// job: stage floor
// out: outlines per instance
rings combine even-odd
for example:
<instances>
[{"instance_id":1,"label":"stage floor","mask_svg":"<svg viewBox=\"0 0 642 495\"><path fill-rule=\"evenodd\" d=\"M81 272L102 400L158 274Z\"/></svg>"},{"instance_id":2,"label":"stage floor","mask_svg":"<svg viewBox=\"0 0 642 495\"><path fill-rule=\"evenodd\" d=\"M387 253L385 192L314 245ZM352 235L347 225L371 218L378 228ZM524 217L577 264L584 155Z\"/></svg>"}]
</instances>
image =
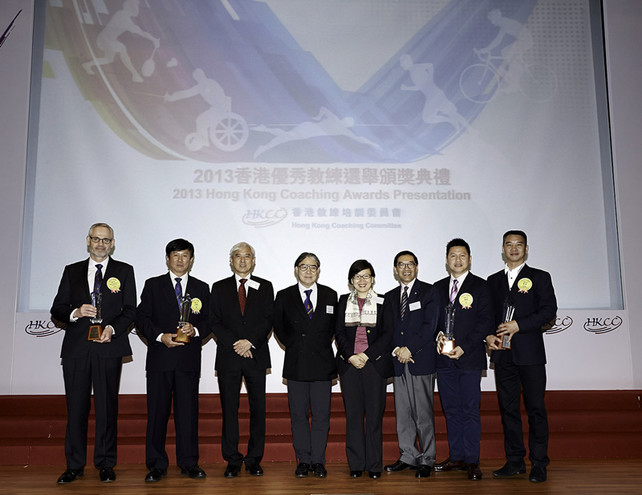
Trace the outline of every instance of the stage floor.
<instances>
[{"instance_id":1,"label":"stage floor","mask_svg":"<svg viewBox=\"0 0 642 495\"><path fill-rule=\"evenodd\" d=\"M557 494L608 495L625 494L642 494L642 459L567 459L551 462L548 471L548 482L538 484L529 482L526 474L507 479L493 479L492 472L503 464L502 460L484 460L481 466L485 478L480 481L468 481L464 472L433 473L428 479L416 479L413 470L396 473L384 473L380 479L372 480L366 475L357 479L350 479L348 467L346 463L331 463L327 465L328 477L324 479L296 479L293 474L296 464L287 462L267 462L262 464L265 472L263 477L250 477L244 470L236 479L224 479L225 463L201 465L208 475L206 479L192 480L181 475L177 467L171 466L167 476L160 482L151 484L143 482L146 470L143 465L124 465L116 467L117 481L106 485L99 481L97 471L92 468L86 469L84 477L68 485L59 486L55 483L65 466L0 466L0 494L23 495L48 495L52 493L74 493L79 494L108 493L112 495L167 495L181 493L192 495L209 494L261 495L314 494L347 494L408 495L432 493L451 495L464 493L468 495Z\"/></svg>"}]
</instances>

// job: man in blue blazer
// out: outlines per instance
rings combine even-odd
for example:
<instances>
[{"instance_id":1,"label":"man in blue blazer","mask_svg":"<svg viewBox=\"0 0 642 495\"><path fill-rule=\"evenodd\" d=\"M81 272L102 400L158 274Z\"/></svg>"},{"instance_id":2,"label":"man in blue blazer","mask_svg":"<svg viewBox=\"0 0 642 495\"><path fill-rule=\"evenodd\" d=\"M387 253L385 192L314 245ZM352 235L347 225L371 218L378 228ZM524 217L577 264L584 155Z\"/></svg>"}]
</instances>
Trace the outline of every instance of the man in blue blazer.
<instances>
[{"instance_id":1,"label":"man in blue blazer","mask_svg":"<svg viewBox=\"0 0 642 495\"><path fill-rule=\"evenodd\" d=\"M446 248L446 263L449 276L434 283L440 299L439 338L439 355L437 359L437 378L441 403L445 415L448 433L449 456L446 460L434 466L435 471L466 470L470 480L479 480L483 477L479 465L481 430L480 408L482 371L487 368L485 337L493 332L493 321L489 290L486 281L470 272L471 259L470 248L465 240L457 238L450 241ZM455 338L448 347L446 332Z\"/></svg>"},{"instance_id":2,"label":"man in blue blazer","mask_svg":"<svg viewBox=\"0 0 642 495\"><path fill-rule=\"evenodd\" d=\"M123 358L132 354L128 336L129 330L134 321L136 305L136 290L133 266L110 258L115 246L113 229L105 223L95 223L89 230L86 240L89 259L66 266L51 309L52 319L65 330L61 353L67 408L67 425L65 439L66 470L58 479L59 484L70 483L83 476L86 459L88 418L90 409L90 402L93 388L96 420L94 454L94 465L98 469L101 482L113 482L116 478L113 468L116 464L117 441L118 394ZM102 333L97 340L89 340L89 330L97 311L92 302L92 293L100 293L102 297Z\"/></svg>"},{"instance_id":3,"label":"man in blue blazer","mask_svg":"<svg viewBox=\"0 0 642 495\"><path fill-rule=\"evenodd\" d=\"M400 457L395 463L385 466L386 471L393 472L416 467L416 477L421 478L429 476L435 461L436 451L433 404L433 396L436 367L436 328L439 315L438 294L432 285L418 280L418 259L411 251L401 251L394 259L394 273L401 285L385 294L384 307L384 325L393 329L392 345L393 349L395 413ZM417 439L421 449L417 449Z\"/></svg>"},{"instance_id":4,"label":"man in blue blazer","mask_svg":"<svg viewBox=\"0 0 642 495\"><path fill-rule=\"evenodd\" d=\"M238 476L243 462L252 476L263 476L263 470L260 465L264 452L266 425L266 370L271 367L268 343L273 321L274 292L271 282L253 275L256 260L254 248L242 241L230 249L230 266L234 274L213 284L210 301L210 326L217 343L215 366L217 374L223 418L222 435L222 456L229 463L223 475L229 479ZM245 380L250 408L250 435L246 455L241 454L238 447L239 439L238 413L241 383Z\"/></svg>"},{"instance_id":5,"label":"man in blue blazer","mask_svg":"<svg viewBox=\"0 0 642 495\"><path fill-rule=\"evenodd\" d=\"M176 433L176 458L182 474L194 479L207 476L198 465L199 454L198 435L199 386L201 366L201 340L209 335L209 286L191 275L194 258L194 245L185 239L175 239L168 243L165 250L166 262L169 272L146 281L136 315L136 326L147 342L146 378L147 396L146 464L149 471L145 478L145 482L158 482L167 472L169 461L165 446L168 422L173 403L174 421ZM191 308L186 322L180 320L181 299Z\"/></svg>"},{"instance_id":6,"label":"man in blue blazer","mask_svg":"<svg viewBox=\"0 0 642 495\"><path fill-rule=\"evenodd\" d=\"M337 301L337 294L333 289L317 283L320 272L320 260L314 253L304 252L295 260L294 272L299 283L277 292L275 303L274 332L285 349L283 376L287 381L288 397L294 448L297 460L296 477L307 477L310 470L317 477L326 477L325 456L330 423L332 381L337 377L336 365L332 344L335 328L335 308Z\"/></svg>"},{"instance_id":7,"label":"man in blue blazer","mask_svg":"<svg viewBox=\"0 0 642 495\"><path fill-rule=\"evenodd\" d=\"M542 483L547 477L546 467L550 461L547 454L548 438L548 425L545 405L546 373L546 358L543 337L544 327L556 318L557 303L550 273L530 267L525 263L528 253L527 235L523 231L511 230L503 235L502 253L506 264L504 269L488 277L497 328L495 336L488 336L486 340L492 352L491 361L494 365L495 380L504 433L504 443L507 462L502 468L493 472L494 476L500 478L525 473L524 457L526 453L524 445L520 407L520 395L522 393L529 421L529 457L532 467L528 480ZM506 307L512 307L514 311L510 317L506 318ZM507 350L502 344L504 337L511 342Z\"/></svg>"}]
</instances>

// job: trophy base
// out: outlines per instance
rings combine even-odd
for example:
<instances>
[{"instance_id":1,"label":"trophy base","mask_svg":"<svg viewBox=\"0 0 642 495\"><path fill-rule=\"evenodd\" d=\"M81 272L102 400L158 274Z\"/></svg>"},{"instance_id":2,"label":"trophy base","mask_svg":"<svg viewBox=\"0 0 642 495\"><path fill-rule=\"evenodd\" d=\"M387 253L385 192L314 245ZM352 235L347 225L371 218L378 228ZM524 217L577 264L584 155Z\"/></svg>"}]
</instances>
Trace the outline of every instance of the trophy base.
<instances>
[{"instance_id":1,"label":"trophy base","mask_svg":"<svg viewBox=\"0 0 642 495\"><path fill-rule=\"evenodd\" d=\"M102 325L97 324L95 325L90 325L87 339L91 341L99 340L100 339L102 335L103 329Z\"/></svg>"},{"instance_id":2,"label":"trophy base","mask_svg":"<svg viewBox=\"0 0 642 495\"><path fill-rule=\"evenodd\" d=\"M508 335L504 335L502 338L501 344L501 348L504 349L511 349L511 341L509 336Z\"/></svg>"},{"instance_id":3,"label":"trophy base","mask_svg":"<svg viewBox=\"0 0 642 495\"><path fill-rule=\"evenodd\" d=\"M172 338L173 341L178 343L189 344L190 342L190 336L179 332L180 333L177 333L176 337Z\"/></svg>"},{"instance_id":4,"label":"trophy base","mask_svg":"<svg viewBox=\"0 0 642 495\"><path fill-rule=\"evenodd\" d=\"M441 348L441 354L448 354L454 351L454 339L450 339L444 341Z\"/></svg>"}]
</instances>

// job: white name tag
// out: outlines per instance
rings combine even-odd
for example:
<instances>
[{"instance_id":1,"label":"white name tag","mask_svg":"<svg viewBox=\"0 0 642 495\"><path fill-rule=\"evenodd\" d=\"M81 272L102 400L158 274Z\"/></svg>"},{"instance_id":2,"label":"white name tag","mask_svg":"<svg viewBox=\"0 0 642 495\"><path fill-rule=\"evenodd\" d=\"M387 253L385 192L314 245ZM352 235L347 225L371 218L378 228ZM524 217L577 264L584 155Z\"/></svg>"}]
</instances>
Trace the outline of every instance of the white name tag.
<instances>
[{"instance_id":1,"label":"white name tag","mask_svg":"<svg viewBox=\"0 0 642 495\"><path fill-rule=\"evenodd\" d=\"M380 296L376 296L374 299L375 304L383 304L384 302L384 298Z\"/></svg>"},{"instance_id":2,"label":"white name tag","mask_svg":"<svg viewBox=\"0 0 642 495\"><path fill-rule=\"evenodd\" d=\"M326 308L326 313L329 314L334 314L334 306L330 305L327 305Z\"/></svg>"},{"instance_id":3,"label":"white name tag","mask_svg":"<svg viewBox=\"0 0 642 495\"><path fill-rule=\"evenodd\" d=\"M415 301L417 302L414 302L409 305L409 309L410 311L414 311L420 309L421 309L421 302L419 301Z\"/></svg>"},{"instance_id":4,"label":"white name tag","mask_svg":"<svg viewBox=\"0 0 642 495\"><path fill-rule=\"evenodd\" d=\"M258 290L260 287L260 283L252 279L249 279L247 282L247 286L253 289Z\"/></svg>"}]
</instances>

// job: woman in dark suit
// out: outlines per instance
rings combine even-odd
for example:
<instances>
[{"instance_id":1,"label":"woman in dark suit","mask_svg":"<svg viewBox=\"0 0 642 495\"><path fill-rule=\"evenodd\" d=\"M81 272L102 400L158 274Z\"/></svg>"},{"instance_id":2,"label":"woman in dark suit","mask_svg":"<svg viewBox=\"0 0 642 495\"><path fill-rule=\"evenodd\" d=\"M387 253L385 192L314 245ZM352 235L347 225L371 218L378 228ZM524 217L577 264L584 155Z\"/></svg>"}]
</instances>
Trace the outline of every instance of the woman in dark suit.
<instances>
[{"instance_id":1,"label":"woman in dark suit","mask_svg":"<svg viewBox=\"0 0 642 495\"><path fill-rule=\"evenodd\" d=\"M338 350L337 363L346 414L346 451L351 477L358 478L366 469L372 479L380 478L382 469L382 423L385 407L387 378L393 375L391 352L391 329L383 328L383 298L377 295L373 289L375 274L373 266L366 260L357 260L350 266L348 280L351 292L340 297L337 311L335 336Z\"/></svg>"}]
</instances>

